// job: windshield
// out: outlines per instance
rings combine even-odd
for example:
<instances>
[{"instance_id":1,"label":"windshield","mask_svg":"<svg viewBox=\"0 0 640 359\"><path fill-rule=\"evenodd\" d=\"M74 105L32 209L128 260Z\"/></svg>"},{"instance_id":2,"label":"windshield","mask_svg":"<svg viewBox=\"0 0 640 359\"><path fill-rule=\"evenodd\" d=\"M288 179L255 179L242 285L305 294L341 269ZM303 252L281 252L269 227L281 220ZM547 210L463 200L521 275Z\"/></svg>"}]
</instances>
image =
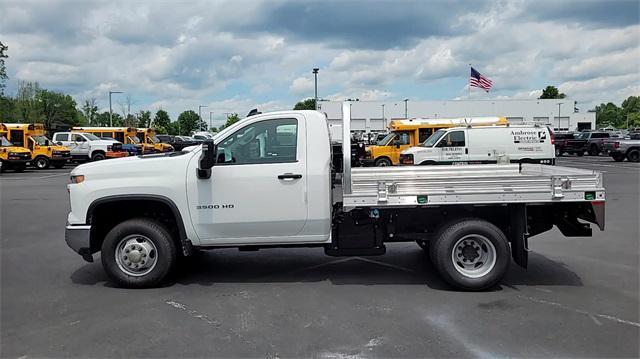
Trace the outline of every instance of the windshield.
<instances>
[{"instance_id":1,"label":"windshield","mask_svg":"<svg viewBox=\"0 0 640 359\"><path fill-rule=\"evenodd\" d=\"M13 146L13 144L3 136L0 136L0 141L1 147L8 147Z\"/></svg>"},{"instance_id":2,"label":"windshield","mask_svg":"<svg viewBox=\"0 0 640 359\"><path fill-rule=\"evenodd\" d=\"M421 146L426 147L432 147L443 137L447 130L441 129L439 130L438 130L428 138L425 141Z\"/></svg>"},{"instance_id":3,"label":"windshield","mask_svg":"<svg viewBox=\"0 0 640 359\"><path fill-rule=\"evenodd\" d=\"M154 144L156 144L160 142L158 138L155 136L148 136L148 139Z\"/></svg>"},{"instance_id":4,"label":"windshield","mask_svg":"<svg viewBox=\"0 0 640 359\"><path fill-rule=\"evenodd\" d=\"M589 139L589 137L590 133L588 132L583 132L583 134L582 132L578 138L581 139Z\"/></svg>"},{"instance_id":5,"label":"windshield","mask_svg":"<svg viewBox=\"0 0 640 359\"><path fill-rule=\"evenodd\" d=\"M379 146L385 146L394 138L396 134L394 133L388 133L383 139L379 140L376 144Z\"/></svg>"},{"instance_id":6,"label":"windshield","mask_svg":"<svg viewBox=\"0 0 640 359\"><path fill-rule=\"evenodd\" d=\"M31 136L31 137L38 145L42 146L46 145L47 141L49 141L50 142L46 136Z\"/></svg>"},{"instance_id":7,"label":"windshield","mask_svg":"<svg viewBox=\"0 0 640 359\"><path fill-rule=\"evenodd\" d=\"M84 136L91 141L97 141L102 139L100 138L99 137L89 133L85 133Z\"/></svg>"},{"instance_id":8,"label":"windshield","mask_svg":"<svg viewBox=\"0 0 640 359\"><path fill-rule=\"evenodd\" d=\"M132 142L136 144L139 144L140 143L140 139L135 136L128 136L127 138Z\"/></svg>"},{"instance_id":9,"label":"windshield","mask_svg":"<svg viewBox=\"0 0 640 359\"><path fill-rule=\"evenodd\" d=\"M186 141L195 141L195 139L189 136L182 136L182 139Z\"/></svg>"}]
</instances>

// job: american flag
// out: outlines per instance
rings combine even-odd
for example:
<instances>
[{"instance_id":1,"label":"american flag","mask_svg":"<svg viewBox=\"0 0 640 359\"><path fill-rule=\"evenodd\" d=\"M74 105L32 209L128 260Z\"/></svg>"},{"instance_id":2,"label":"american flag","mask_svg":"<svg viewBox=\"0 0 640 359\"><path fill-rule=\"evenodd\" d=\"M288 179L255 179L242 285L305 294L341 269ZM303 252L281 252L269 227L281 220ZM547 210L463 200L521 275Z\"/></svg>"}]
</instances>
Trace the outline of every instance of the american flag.
<instances>
[{"instance_id":1,"label":"american flag","mask_svg":"<svg viewBox=\"0 0 640 359\"><path fill-rule=\"evenodd\" d=\"M488 93L492 86L492 81L487 78L479 73L479 72L472 67L471 68L470 79L469 81L470 87L476 87L484 89Z\"/></svg>"}]
</instances>

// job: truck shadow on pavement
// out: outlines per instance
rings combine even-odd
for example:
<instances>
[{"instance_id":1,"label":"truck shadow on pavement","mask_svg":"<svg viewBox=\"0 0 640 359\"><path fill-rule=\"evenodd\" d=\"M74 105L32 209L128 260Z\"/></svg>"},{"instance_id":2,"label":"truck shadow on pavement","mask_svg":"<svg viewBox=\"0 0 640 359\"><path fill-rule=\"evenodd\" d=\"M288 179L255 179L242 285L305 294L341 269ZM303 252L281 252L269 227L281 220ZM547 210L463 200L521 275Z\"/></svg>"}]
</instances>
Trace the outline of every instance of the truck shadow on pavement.
<instances>
[{"instance_id":1,"label":"truck shadow on pavement","mask_svg":"<svg viewBox=\"0 0 640 359\"><path fill-rule=\"evenodd\" d=\"M210 286L219 283L307 283L327 281L335 285L405 285L409 284L426 285L434 290L456 291L442 280L422 249L404 248L399 251L389 251L385 256L373 257L325 257L321 250L313 249L272 249L255 252L239 252L233 249L226 249L198 252L186 260L182 259L166 286L178 285L194 285ZM530 253L528 270L523 269L512 262L509 271L500 285L489 291L501 290L503 286L583 286L581 278L561 262L554 261L540 254ZM97 257L96 262L83 265L70 276L73 283L87 285L103 284L110 287L114 285L105 274Z\"/></svg>"}]
</instances>

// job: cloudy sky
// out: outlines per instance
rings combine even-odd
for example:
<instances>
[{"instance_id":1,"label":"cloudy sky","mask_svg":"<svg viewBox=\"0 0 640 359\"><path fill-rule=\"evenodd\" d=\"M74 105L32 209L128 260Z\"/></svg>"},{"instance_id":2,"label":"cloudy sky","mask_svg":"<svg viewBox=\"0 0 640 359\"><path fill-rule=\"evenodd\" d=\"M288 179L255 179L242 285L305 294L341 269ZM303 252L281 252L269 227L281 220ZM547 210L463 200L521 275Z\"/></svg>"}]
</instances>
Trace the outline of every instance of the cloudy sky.
<instances>
[{"instance_id":1,"label":"cloudy sky","mask_svg":"<svg viewBox=\"0 0 640 359\"><path fill-rule=\"evenodd\" d=\"M416 100L468 98L467 84L470 64L493 81L494 89L488 95L474 88L472 98L534 98L546 84L556 85L585 108L609 101L620 103L627 95L640 95L640 10L638 1L545 1L314 1L24 1L3 0L0 4L0 41L9 46L7 66L10 78L8 92L15 92L17 80L37 81L44 87L71 93L79 103L94 96L101 108L108 108L107 91L114 90L126 91L133 97L135 110L165 108L175 117L180 111L208 104L203 115L213 110L214 118L223 118L226 111L244 114L254 106L263 111L290 108L301 98L313 97L312 67L319 67L319 97L328 99L395 100L407 98ZM115 104L123 97L114 97Z\"/></svg>"}]
</instances>

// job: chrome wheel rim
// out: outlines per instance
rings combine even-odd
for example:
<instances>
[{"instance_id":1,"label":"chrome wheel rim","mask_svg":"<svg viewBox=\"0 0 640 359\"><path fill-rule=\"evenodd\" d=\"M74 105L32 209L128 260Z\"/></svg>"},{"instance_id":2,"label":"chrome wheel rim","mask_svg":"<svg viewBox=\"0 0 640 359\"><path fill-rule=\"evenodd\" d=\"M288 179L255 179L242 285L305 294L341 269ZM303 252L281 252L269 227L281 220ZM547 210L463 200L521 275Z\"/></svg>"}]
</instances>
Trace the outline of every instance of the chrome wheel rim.
<instances>
[{"instance_id":1,"label":"chrome wheel rim","mask_svg":"<svg viewBox=\"0 0 640 359\"><path fill-rule=\"evenodd\" d=\"M453 247L451 258L455 269L461 274L469 278L479 278L488 274L495 266L497 257L495 247L489 239L481 235L475 234L471 234L463 237L458 240Z\"/></svg>"},{"instance_id":2,"label":"chrome wheel rim","mask_svg":"<svg viewBox=\"0 0 640 359\"><path fill-rule=\"evenodd\" d=\"M36 160L36 166L39 168L44 168L46 164L46 161L44 159L40 158Z\"/></svg>"},{"instance_id":3,"label":"chrome wheel rim","mask_svg":"<svg viewBox=\"0 0 640 359\"><path fill-rule=\"evenodd\" d=\"M157 249L154 243L147 237L142 235L135 234L127 236L120 240L115 250L115 260L120 270L130 276L143 276L151 272L154 268L157 262Z\"/></svg>"}]
</instances>

